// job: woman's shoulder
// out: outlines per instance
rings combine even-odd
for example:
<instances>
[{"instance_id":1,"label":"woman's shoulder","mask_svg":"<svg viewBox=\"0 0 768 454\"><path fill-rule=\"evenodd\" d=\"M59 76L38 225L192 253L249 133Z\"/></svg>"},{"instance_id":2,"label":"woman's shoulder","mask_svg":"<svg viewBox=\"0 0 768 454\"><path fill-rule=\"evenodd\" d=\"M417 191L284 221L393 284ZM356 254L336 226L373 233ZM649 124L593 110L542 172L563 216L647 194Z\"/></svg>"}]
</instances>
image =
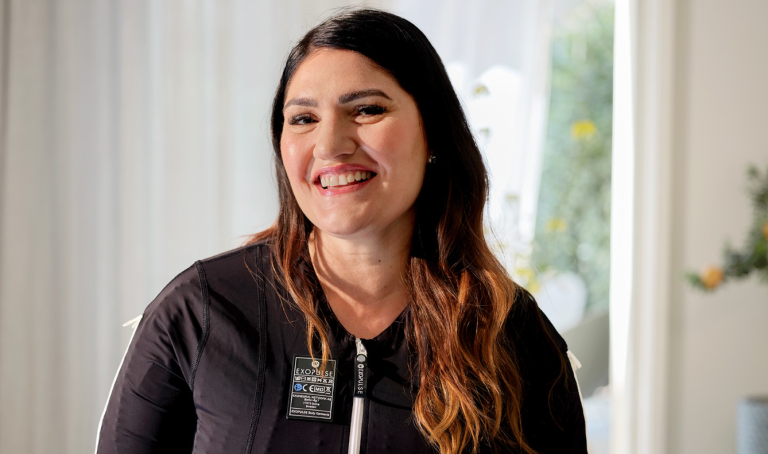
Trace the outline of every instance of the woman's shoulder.
<instances>
[{"instance_id":1,"label":"woman's shoulder","mask_svg":"<svg viewBox=\"0 0 768 454\"><path fill-rule=\"evenodd\" d=\"M586 437L584 415L579 391L574 372L569 365L567 345L565 341L539 307L535 299L527 290L520 288L508 318L508 332L514 346L515 356L523 382L524 393L521 407L524 433L529 444L540 452L555 452L586 453Z\"/></svg>"},{"instance_id":2,"label":"woman's shoulder","mask_svg":"<svg viewBox=\"0 0 768 454\"><path fill-rule=\"evenodd\" d=\"M143 317L151 316L178 321L182 311L193 318L202 318L201 308L209 303L212 291L229 295L243 294L258 289L271 272L270 259L270 247L266 242L261 241L232 249L197 261L174 277L160 292L145 309Z\"/></svg>"},{"instance_id":3,"label":"woman's shoulder","mask_svg":"<svg viewBox=\"0 0 768 454\"><path fill-rule=\"evenodd\" d=\"M534 297L524 288L519 289L506 322L506 330L523 382L529 393L547 395L551 385L563 378L563 372L568 363L567 356L568 347L565 341L539 307Z\"/></svg>"},{"instance_id":4,"label":"woman's shoulder","mask_svg":"<svg viewBox=\"0 0 768 454\"><path fill-rule=\"evenodd\" d=\"M269 255L269 247L262 243L247 245L197 261L174 277L146 307L136 326L135 341L144 346L148 355L159 358L172 358L182 366L186 377L194 377L193 371L211 334L211 326L227 329L225 321L247 322L256 325L262 313L258 304L253 304L265 291L265 275L271 268L264 264ZM163 345L171 346L172 356Z\"/></svg>"},{"instance_id":5,"label":"woman's shoulder","mask_svg":"<svg viewBox=\"0 0 768 454\"><path fill-rule=\"evenodd\" d=\"M540 308L533 295L522 287L518 286L516 295L507 319L507 331L518 349L534 354L543 349L550 350L556 348L561 354L565 355L568 349L566 342Z\"/></svg>"},{"instance_id":6,"label":"woman's shoulder","mask_svg":"<svg viewBox=\"0 0 768 454\"><path fill-rule=\"evenodd\" d=\"M231 280L238 281L244 279L251 281L262 278L267 274L271 273L271 247L268 241L263 240L244 245L221 253L198 261L196 264L203 278L210 284L214 282L225 282Z\"/></svg>"}]
</instances>

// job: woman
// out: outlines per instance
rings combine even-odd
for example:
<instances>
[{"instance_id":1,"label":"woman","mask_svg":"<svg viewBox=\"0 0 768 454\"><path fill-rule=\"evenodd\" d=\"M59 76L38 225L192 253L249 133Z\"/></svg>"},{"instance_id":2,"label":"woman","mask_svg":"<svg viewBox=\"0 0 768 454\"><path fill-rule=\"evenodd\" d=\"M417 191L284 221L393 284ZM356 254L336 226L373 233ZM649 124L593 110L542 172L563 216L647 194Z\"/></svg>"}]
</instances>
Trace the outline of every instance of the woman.
<instances>
[{"instance_id":1,"label":"woman","mask_svg":"<svg viewBox=\"0 0 768 454\"><path fill-rule=\"evenodd\" d=\"M483 211L489 185L482 159L441 61L424 35L407 20L374 9L343 12L308 32L289 54L273 103L272 132L281 209L275 225L242 248L197 263L174 279L146 309L118 374L100 429L98 453L241 452L245 453L288 452L491 452L586 453L584 420L577 384L566 358L567 347L526 291L514 283L490 251L483 235Z\"/></svg>"}]
</instances>

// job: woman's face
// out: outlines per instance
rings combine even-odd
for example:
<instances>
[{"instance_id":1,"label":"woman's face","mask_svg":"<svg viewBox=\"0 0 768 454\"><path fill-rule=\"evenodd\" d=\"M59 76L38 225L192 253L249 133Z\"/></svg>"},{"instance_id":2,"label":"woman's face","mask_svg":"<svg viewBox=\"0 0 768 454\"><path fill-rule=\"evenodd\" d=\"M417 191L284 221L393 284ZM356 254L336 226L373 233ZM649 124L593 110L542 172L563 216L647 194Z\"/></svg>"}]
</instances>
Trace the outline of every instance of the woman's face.
<instances>
[{"instance_id":1,"label":"woman's face","mask_svg":"<svg viewBox=\"0 0 768 454\"><path fill-rule=\"evenodd\" d=\"M395 80L362 55L352 51L332 49L321 49L313 52L299 65L287 87L284 108L284 124L280 146L283 161L294 194L301 209L317 229L338 237L360 237L402 232L413 227L415 201L421 189L428 154L419 111L414 101Z\"/></svg>"}]
</instances>

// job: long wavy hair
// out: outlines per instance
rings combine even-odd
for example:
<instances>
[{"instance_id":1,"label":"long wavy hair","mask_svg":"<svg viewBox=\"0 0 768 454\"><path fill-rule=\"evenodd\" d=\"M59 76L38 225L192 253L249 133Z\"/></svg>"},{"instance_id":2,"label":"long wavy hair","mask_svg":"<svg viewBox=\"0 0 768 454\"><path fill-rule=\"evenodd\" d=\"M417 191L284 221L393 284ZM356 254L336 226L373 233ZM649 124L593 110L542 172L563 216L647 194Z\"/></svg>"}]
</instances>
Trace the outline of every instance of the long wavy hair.
<instances>
[{"instance_id":1,"label":"long wavy hair","mask_svg":"<svg viewBox=\"0 0 768 454\"><path fill-rule=\"evenodd\" d=\"M524 438L521 421L522 380L515 359L515 346L505 332L505 322L514 303L527 292L515 284L491 251L484 236L483 214L488 192L488 177L484 162L440 57L422 32L409 21L389 13L372 9L344 10L309 31L289 53L274 99L271 117L271 130L279 195L279 214L274 226L253 236L249 242L267 240L272 246L275 273L307 320L307 345L319 345L324 363L330 357L327 327L317 308L318 283L304 272L311 263L307 242L313 226L300 209L291 188L281 155L280 141L284 123L283 110L286 89L299 64L312 52L322 47L357 51L389 74L415 101L421 115L428 148L437 161L427 166L423 186L416 202L416 224L411 243L411 255L404 270L403 281L410 299L410 312L406 329L410 349L415 353L419 387L413 410L418 429L444 454L478 450L483 444L534 454Z\"/></svg>"}]
</instances>

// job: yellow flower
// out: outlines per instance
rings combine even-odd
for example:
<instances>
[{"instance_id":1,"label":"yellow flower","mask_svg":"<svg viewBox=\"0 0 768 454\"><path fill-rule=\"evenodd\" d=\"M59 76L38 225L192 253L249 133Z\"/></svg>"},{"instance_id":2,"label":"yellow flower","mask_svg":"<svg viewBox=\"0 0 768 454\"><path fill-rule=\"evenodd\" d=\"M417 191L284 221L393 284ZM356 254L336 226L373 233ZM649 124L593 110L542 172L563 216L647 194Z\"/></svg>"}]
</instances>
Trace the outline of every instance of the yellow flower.
<instances>
[{"instance_id":1,"label":"yellow flower","mask_svg":"<svg viewBox=\"0 0 768 454\"><path fill-rule=\"evenodd\" d=\"M482 84L478 84L474 89L473 91L475 96L482 95L488 95L489 93L488 87Z\"/></svg>"},{"instance_id":2,"label":"yellow flower","mask_svg":"<svg viewBox=\"0 0 768 454\"><path fill-rule=\"evenodd\" d=\"M768 239L768 222L766 222L763 227L763 233L765 238Z\"/></svg>"},{"instance_id":3,"label":"yellow flower","mask_svg":"<svg viewBox=\"0 0 768 454\"><path fill-rule=\"evenodd\" d=\"M574 140L591 139L595 134L597 130L595 125L592 121L588 120L582 120L573 123L571 129L571 135Z\"/></svg>"},{"instance_id":4,"label":"yellow flower","mask_svg":"<svg viewBox=\"0 0 768 454\"><path fill-rule=\"evenodd\" d=\"M548 232L554 232L552 231L561 232L567 230L568 226L566 220L562 218L552 218L545 222L545 231Z\"/></svg>"},{"instance_id":5,"label":"yellow flower","mask_svg":"<svg viewBox=\"0 0 768 454\"><path fill-rule=\"evenodd\" d=\"M714 266L710 266L705 269L701 275L701 280L705 288L709 289L713 289L721 283L723 279L723 272L721 268Z\"/></svg>"}]
</instances>

